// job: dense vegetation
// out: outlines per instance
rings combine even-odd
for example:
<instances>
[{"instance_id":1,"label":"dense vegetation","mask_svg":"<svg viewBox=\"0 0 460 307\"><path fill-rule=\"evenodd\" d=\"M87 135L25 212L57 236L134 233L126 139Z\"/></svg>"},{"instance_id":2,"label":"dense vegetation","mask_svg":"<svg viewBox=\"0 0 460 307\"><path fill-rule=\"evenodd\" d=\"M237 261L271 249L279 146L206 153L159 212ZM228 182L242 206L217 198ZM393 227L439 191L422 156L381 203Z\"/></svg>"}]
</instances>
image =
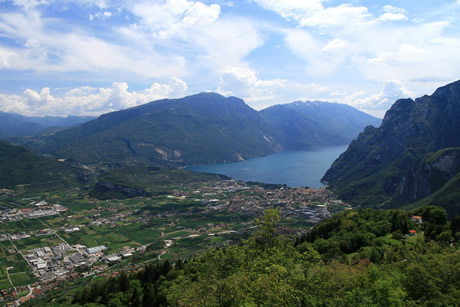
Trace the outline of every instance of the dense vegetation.
<instances>
[{"instance_id":1,"label":"dense vegetation","mask_svg":"<svg viewBox=\"0 0 460 307\"><path fill-rule=\"evenodd\" d=\"M58 292L44 299L29 303L38 306L44 306L52 300L62 305L155 306L243 306L269 305L274 306L309 306L313 305L334 306L373 305L391 306L414 305L456 305L460 299L460 254L457 243L450 243L460 239L460 218L456 217L449 224L445 210L439 207L424 207L415 211L359 209L347 211L321 223L305 236L294 241L277 234L276 225L280 217L277 210L268 210L261 221L256 220L257 231L251 238L241 244L218 249L213 249L201 256L172 264L167 262L150 265L140 272L106 280L97 280L77 291L64 293ZM423 217L423 225L415 225L410 216L417 213ZM405 236L411 230L417 230L418 234L414 236Z\"/></svg>"},{"instance_id":2,"label":"dense vegetation","mask_svg":"<svg viewBox=\"0 0 460 307\"><path fill-rule=\"evenodd\" d=\"M334 163L323 178L342 200L361 206L396 207L422 200L418 205L433 204L445 207L451 217L460 213L460 207L454 204L459 202L460 189L457 174L460 174L460 104L460 80L435 90L435 94L415 99L399 99L386 114L380 128L367 127L364 131ZM443 191L434 196L437 191Z\"/></svg>"},{"instance_id":3,"label":"dense vegetation","mask_svg":"<svg viewBox=\"0 0 460 307\"><path fill-rule=\"evenodd\" d=\"M56 189L61 188L65 185L70 185L79 184L85 181L86 172L81 169L64 162L59 162L55 160L37 155L25 148L12 145L6 142L0 141L0 188L14 189L18 185L31 185L40 189L46 188Z\"/></svg>"}]
</instances>

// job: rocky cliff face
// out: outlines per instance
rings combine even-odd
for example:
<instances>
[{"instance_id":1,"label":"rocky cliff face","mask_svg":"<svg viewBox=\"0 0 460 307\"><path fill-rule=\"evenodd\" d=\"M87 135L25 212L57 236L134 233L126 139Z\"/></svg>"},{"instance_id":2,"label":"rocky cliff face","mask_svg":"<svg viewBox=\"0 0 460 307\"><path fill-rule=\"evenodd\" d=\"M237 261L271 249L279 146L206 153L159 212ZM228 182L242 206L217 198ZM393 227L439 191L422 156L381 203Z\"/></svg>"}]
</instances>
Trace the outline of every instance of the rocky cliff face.
<instances>
[{"instance_id":1,"label":"rocky cliff face","mask_svg":"<svg viewBox=\"0 0 460 307\"><path fill-rule=\"evenodd\" d=\"M438 89L430 96L424 96L415 100L409 99L399 99L386 114L380 128L366 128L341 156L334 163L322 179L345 200L366 206L400 206L428 196L441 188L460 171L460 155L459 148L454 148L460 146L460 80Z\"/></svg>"},{"instance_id":2,"label":"rocky cliff face","mask_svg":"<svg viewBox=\"0 0 460 307\"><path fill-rule=\"evenodd\" d=\"M426 158L418 165L402 176L400 182L398 183L399 189L395 195L395 199L399 200L412 202L428 196L441 188L458 173L460 172L460 148L449 148L431 155Z\"/></svg>"}]
</instances>

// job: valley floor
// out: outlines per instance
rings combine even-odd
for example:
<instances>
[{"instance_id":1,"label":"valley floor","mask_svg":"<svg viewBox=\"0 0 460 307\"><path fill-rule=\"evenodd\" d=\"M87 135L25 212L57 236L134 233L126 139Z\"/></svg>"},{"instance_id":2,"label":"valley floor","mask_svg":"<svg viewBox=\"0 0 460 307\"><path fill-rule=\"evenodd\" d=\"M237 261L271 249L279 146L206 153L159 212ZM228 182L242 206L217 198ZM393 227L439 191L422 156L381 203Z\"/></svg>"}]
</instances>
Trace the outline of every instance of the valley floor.
<instances>
[{"instance_id":1,"label":"valley floor","mask_svg":"<svg viewBox=\"0 0 460 307\"><path fill-rule=\"evenodd\" d=\"M0 196L0 302L23 302L65 285L78 283L86 278L117 276L121 270L128 272L139 271L145 264L154 261L170 259L183 259L198 255L211 247L216 247L237 243L243 238L247 238L254 229L254 218L260 217L266 209L279 208L283 218L279 231L293 237L305 234L306 230L332 214L350 207L337 199L326 189L290 188L278 185L250 184L233 180L212 180L206 182L181 184L165 189L160 195L120 200L99 200L88 197L87 193L78 189L60 193L38 193L28 196L13 190L2 190Z\"/></svg>"}]
</instances>

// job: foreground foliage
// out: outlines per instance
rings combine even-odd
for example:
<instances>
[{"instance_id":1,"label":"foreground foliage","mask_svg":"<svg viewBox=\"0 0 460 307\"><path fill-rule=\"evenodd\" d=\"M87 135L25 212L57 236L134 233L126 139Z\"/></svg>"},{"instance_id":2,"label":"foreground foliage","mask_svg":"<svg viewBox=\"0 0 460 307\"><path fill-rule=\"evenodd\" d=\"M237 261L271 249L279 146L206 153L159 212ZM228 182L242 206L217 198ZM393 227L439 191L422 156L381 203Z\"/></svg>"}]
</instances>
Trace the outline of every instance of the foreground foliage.
<instances>
[{"instance_id":1,"label":"foreground foliage","mask_svg":"<svg viewBox=\"0 0 460 307\"><path fill-rule=\"evenodd\" d=\"M203 255L184 262L179 261L172 265L168 261L154 265L150 265L140 272L106 280L98 280L78 291L72 297L63 295L54 299L62 305L113 306L256 306L260 305L291 306L330 305L334 306L369 305L397 306L416 305L456 305L460 299L460 253L454 240L460 228L460 221L458 217L449 224L445 210L438 207L426 207L412 212L393 210L380 211L369 209L347 211L321 223L306 236L293 241L278 234L275 226L279 219L279 211L269 209L261 220L256 220L257 230L251 238L241 244L220 249L213 249ZM420 214L425 222L418 227L410 220L411 214ZM412 228L418 229L418 235L411 237L404 235ZM43 301L34 305L47 304Z\"/></svg>"}]
</instances>

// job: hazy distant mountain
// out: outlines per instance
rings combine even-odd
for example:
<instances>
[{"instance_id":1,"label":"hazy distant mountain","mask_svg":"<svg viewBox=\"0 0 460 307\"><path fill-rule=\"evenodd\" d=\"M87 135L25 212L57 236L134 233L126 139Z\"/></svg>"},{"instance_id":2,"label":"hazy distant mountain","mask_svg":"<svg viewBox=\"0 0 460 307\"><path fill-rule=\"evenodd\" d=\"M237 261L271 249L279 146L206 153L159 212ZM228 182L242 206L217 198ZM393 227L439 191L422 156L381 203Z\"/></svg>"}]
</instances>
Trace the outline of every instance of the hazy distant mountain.
<instances>
[{"instance_id":1,"label":"hazy distant mountain","mask_svg":"<svg viewBox=\"0 0 460 307\"><path fill-rule=\"evenodd\" d=\"M42 126L36 123L29 120L25 117L21 115L0 112L0 138L5 138L15 136L34 135L46 129Z\"/></svg>"},{"instance_id":2,"label":"hazy distant mountain","mask_svg":"<svg viewBox=\"0 0 460 307\"><path fill-rule=\"evenodd\" d=\"M84 116L80 117L78 116L56 117L52 116L38 117L30 117L12 113L0 112L0 138L4 138L20 136L27 136L34 135L45 132L50 128L60 130L80 124L88 121L94 119L94 117Z\"/></svg>"},{"instance_id":3,"label":"hazy distant mountain","mask_svg":"<svg viewBox=\"0 0 460 307\"><path fill-rule=\"evenodd\" d=\"M66 117L49 116L41 117L28 117L28 120L37 123L46 128L53 127L63 127L65 128L75 126L87 122L96 118L97 117L91 116L76 116L70 115Z\"/></svg>"},{"instance_id":4,"label":"hazy distant mountain","mask_svg":"<svg viewBox=\"0 0 460 307\"><path fill-rule=\"evenodd\" d=\"M255 111L238 98L232 97L227 98L214 93L203 93L178 99L167 99L156 101L140 106L103 115L92 121L45 138L41 151L87 163L127 161L146 161L163 166L173 166L214 163L246 159L288 149L305 149L318 146L343 144L349 142L355 134L369 124L378 124L378 120L353 109L339 104L313 103L310 112L308 104L296 103L290 105L274 107L260 112ZM339 123L332 124L333 118L340 112ZM288 128L291 124L299 131L293 134ZM289 110L285 113L272 112L277 108Z\"/></svg>"},{"instance_id":5,"label":"hazy distant mountain","mask_svg":"<svg viewBox=\"0 0 460 307\"><path fill-rule=\"evenodd\" d=\"M358 204L369 206L386 205L397 206L413 202L428 197L419 203L432 202L437 205L443 205L451 215L460 213L460 182L459 178L460 164L460 80L436 90L432 96L424 96L415 100L409 99L399 99L386 114L380 128L367 127L364 131L334 163L322 179L329 184L332 189L338 192L340 198ZM440 195L439 191L445 191Z\"/></svg>"},{"instance_id":6,"label":"hazy distant mountain","mask_svg":"<svg viewBox=\"0 0 460 307\"><path fill-rule=\"evenodd\" d=\"M268 122L271 122L279 133L280 141L284 147L293 150L322 146L344 144L349 144L366 126L371 125L377 127L381 124L381 120L373 117L350 106L343 104L314 101L312 102L308 101L304 102L298 101L288 104L276 105L260 111L261 116Z\"/></svg>"}]
</instances>

